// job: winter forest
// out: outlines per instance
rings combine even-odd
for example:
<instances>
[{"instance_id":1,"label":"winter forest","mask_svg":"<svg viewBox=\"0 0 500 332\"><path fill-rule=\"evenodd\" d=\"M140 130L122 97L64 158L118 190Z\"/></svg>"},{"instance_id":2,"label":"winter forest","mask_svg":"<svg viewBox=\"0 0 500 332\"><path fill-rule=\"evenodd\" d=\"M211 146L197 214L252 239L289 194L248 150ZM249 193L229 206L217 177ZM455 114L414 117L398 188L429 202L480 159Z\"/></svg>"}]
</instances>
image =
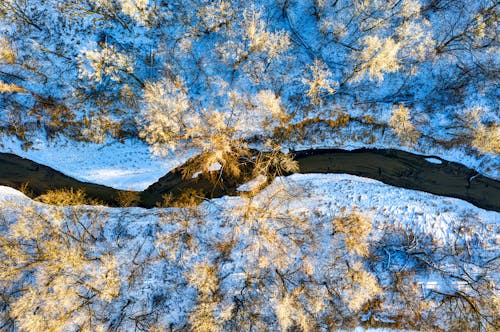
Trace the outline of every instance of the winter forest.
<instances>
[{"instance_id":1,"label":"winter forest","mask_svg":"<svg viewBox=\"0 0 500 332\"><path fill-rule=\"evenodd\" d=\"M500 330L500 84L499 2L485 0L0 0L0 331L475 331Z\"/></svg>"}]
</instances>

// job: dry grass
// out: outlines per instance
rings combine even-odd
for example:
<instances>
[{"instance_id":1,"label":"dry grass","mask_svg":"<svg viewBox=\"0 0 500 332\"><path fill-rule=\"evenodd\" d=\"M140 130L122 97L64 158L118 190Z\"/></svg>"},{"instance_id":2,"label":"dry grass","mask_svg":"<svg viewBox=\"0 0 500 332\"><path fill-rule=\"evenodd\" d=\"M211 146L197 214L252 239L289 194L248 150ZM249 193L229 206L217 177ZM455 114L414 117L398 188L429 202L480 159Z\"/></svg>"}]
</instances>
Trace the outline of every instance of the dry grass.
<instances>
[{"instance_id":1,"label":"dry grass","mask_svg":"<svg viewBox=\"0 0 500 332\"><path fill-rule=\"evenodd\" d=\"M104 203L94 199L88 198L84 190L81 189L65 188L62 189L51 190L46 193L35 198L35 200L39 201L46 204L62 206L75 205L104 205Z\"/></svg>"},{"instance_id":2,"label":"dry grass","mask_svg":"<svg viewBox=\"0 0 500 332\"><path fill-rule=\"evenodd\" d=\"M119 191L116 199L119 206L122 207L128 207L137 206L140 201L141 201L140 192L130 191Z\"/></svg>"}]
</instances>

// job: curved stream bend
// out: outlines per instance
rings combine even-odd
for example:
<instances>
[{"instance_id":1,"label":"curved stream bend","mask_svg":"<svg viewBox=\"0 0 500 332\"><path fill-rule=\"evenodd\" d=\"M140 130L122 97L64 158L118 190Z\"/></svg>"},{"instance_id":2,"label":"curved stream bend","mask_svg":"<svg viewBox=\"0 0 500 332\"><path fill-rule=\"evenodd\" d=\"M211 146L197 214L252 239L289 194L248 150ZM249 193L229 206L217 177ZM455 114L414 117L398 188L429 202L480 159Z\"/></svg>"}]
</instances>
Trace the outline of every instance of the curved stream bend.
<instances>
[{"instance_id":1,"label":"curved stream bend","mask_svg":"<svg viewBox=\"0 0 500 332\"><path fill-rule=\"evenodd\" d=\"M371 178L398 187L423 191L439 195L460 198L482 208L500 212L500 182L486 177L460 164L439 159L440 164L428 162L427 157L392 149L361 149L350 151L334 149L323 149L321 150L308 150L295 152L295 158L299 163L301 173L344 173ZM10 186L18 189L26 182L33 197L43 194L48 190L67 188L82 188L88 196L112 206L118 206L118 196L121 191L104 186L78 181L50 168L12 154L1 153L0 158L0 185ZM171 193L175 196L187 189L195 189L204 193L208 197L218 197L228 194L234 194L241 183L227 178L224 182L224 187L215 187L205 178L183 180L178 168L167 174L140 194L141 199L138 205L144 207L153 207L162 200L162 195Z\"/></svg>"}]
</instances>

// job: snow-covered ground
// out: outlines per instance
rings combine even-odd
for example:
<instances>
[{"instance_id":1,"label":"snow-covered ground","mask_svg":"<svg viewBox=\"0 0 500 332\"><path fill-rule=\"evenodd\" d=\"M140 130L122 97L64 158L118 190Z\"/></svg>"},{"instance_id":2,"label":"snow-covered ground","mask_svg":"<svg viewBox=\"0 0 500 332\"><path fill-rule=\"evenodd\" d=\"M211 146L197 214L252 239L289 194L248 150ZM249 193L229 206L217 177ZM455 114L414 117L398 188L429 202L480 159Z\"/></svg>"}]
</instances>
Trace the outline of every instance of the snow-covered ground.
<instances>
[{"instance_id":1,"label":"snow-covered ground","mask_svg":"<svg viewBox=\"0 0 500 332\"><path fill-rule=\"evenodd\" d=\"M368 242L376 248L379 240L384 239L389 243L371 256L370 271L375 274L386 302L382 307L363 311L363 317L372 317L375 322L390 322L396 319L398 311L406 309L392 292L391 278L402 271L413 271L416 275L412 283L425 292L430 289L452 294L457 286L462 292L470 292L451 275L468 278L453 267L453 259L439 256L441 250L456 250L462 242L466 243L470 255L477 256L475 270L480 266L479 259L487 260L499 253L500 213L483 210L463 201L385 185L377 181L349 175L296 175L278 179L253 198L227 197L205 201L197 210L122 208L94 208L105 217L103 234L96 237L96 249L92 249L93 255L107 253L114 254L122 276L120 295L109 302L95 302L93 308L108 314L110 319L119 314L125 317L138 317L153 312L160 325L180 327L190 320L195 320L193 312L200 309L198 301L206 301L218 320L234 308L235 299L246 286L245 272L270 271L261 275L265 291L239 299L262 306L260 318L274 329L288 321L281 311L283 303L275 269L288 273L290 292L304 279L314 283L302 292L313 292L321 313L322 301L328 302L329 295L314 286L315 281L321 285L323 278L336 278L331 273L348 273L343 264L329 268L338 259L352 259L351 265L359 260L356 255L342 253L339 257L339 235L332 227L332 221L354 209L369 218L371 226ZM429 316L426 323L446 327L452 317L441 313L440 296L423 293L416 298L424 304ZM216 267L219 288L215 306L203 294L204 282L209 282L210 275L205 276L206 281L194 279L205 267ZM421 252L438 255L440 265L433 269L423 265L417 268L412 254L405 259L402 250ZM8 187L0 187L0 202L18 202L22 206L29 206L30 199ZM338 304L347 303L359 295L363 303L378 293L357 294L370 290L362 288L358 290L347 287ZM407 248L392 238L402 234L410 234L414 242ZM122 329L131 328L134 321L130 318L122 321ZM466 254L459 268L468 268ZM219 251L225 244L231 244L229 251ZM298 313L290 308L288 314L293 318ZM1 207L0 212L7 213L11 207ZM33 203L40 208L52 211L40 203ZM294 269L305 269L306 277ZM59 301L52 296L42 301ZM341 276L338 282L350 282ZM492 274L488 278L499 278Z\"/></svg>"},{"instance_id":2,"label":"snow-covered ground","mask_svg":"<svg viewBox=\"0 0 500 332\"><path fill-rule=\"evenodd\" d=\"M378 229L382 230L387 226L399 228L410 228L420 234L426 234L443 243L448 243L454 239L450 231L464 215L473 215L484 223L494 227L500 227L500 213L481 209L471 204L455 198L448 198L418 191L394 187L372 179L344 174L296 174L288 177L276 180L274 185L281 182L292 188L300 188L298 196L286 203L289 208L306 211L320 209L333 216L338 214L344 209L358 208L362 211L372 211L373 219ZM263 197L267 190L272 191L273 187L264 190ZM239 198L226 197L227 201ZM486 233L480 235L487 237Z\"/></svg>"},{"instance_id":3,"label":"snow-covered ground","mask_svg":"<svg viewBox=\"0 0 500 332\"><path fill-rule=\"evenodd\" d=\"M372 211L373 219L381 230L388 224L399 227L409 227L421 234L427 234L444 243L453 240L448 230L465 215L472 215L486 224L494 226L500 226L500 213L482 209L460 199L439 196L423 192L390 186L376 180L345 174L295 174L290 176L276 179L272 185L257 196L256 200L260 200L258 196L265 197L267 192L272 192L276 187L281 185L292 190L299 190L285 202L287 207L295 210L310 211L321 209L333 216L339 213L343 209L355 207L363 211ZM25 195L10 187L0 186L0 202L31 200ZM226 204L232 205L241 200L239 197L226 196L222 198L210 200L207 204L224 206ZM130 210L140 210L146 215L148 210L155 215L156 211L134 208ZM253 181L240 187L241 191L246 190ZM108 209L118 211L123 208L113 209Z\"/></svg>"},{"instance_id":4,"label":"snow-covered ground","mask_svg":"<svg viewBox=\"0 0 500 332\"><path fill-rule=\"evenodd\" d=\"M95 183L126 190L143 190L156 181L171 170L187 161L194 154L187 152L179 152L166 158L157 158L151 154L147 145L137 140L128 140L123 143L115 142L108 144L97 144L72 141L61 138L50 143L45 140L37 139L32 149L23 150L19 141L12 138L4 138L0 143L0 151L15 154L53 168L67 175L82 181Z\"/></svg>"}]
</instances>

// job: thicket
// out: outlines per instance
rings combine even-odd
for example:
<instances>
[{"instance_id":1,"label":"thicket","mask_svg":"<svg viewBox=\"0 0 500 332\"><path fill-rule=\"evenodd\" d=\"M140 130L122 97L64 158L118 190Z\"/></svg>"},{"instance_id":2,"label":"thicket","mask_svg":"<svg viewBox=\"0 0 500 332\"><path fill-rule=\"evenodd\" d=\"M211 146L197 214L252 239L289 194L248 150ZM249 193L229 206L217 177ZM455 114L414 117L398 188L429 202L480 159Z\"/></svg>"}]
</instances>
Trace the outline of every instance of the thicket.
<instances>
[{"instance_id":1,"label":"thicket","mask_svg":"<svg viewBox=\"0 0 500 332\"><path fill-rule=\"evenodd\" d=\"M375 141L374 130L410 146L425 141L430 144L455 145L471 148L473 153L498 153L499 119L496 105L498 73L498 3L488 0L473 1L415 0L389 1L361 0L262 1L254 2L221 0L214 2L187 0L168 2L157 0L98 0L72 1L4 0L0 5L0 24L4 27L0 36L0 127L5 134L18 136L29 147L35 134L41 129L49 138L64 134L78 140L102 142L112 138L141 137L157 154L164 155L173 149L196 148L205 158L204 170L217 162L230 172L237 172L236 160L248 154L248 144L258 142L262 149L286 148L298 142L320 140L324 132L346 127L358 131L345 139ZM313 119L329 124L316 133ZM474 124L463 120L479 108ZM335 122L341 116L347 121Z\"/></svg>"},{"instance_id":2,"label":"thicket","mask_svg":"<svg viewBox=\"0 0 500 332\"><path fill-rule=\"evenodd\" d=\"M327 205L312 210L291 208L307 196L307 188L284 185L277 182L256 196L205 202L198 206L192 204L197 195L187 195L185 205L178 201L175 208L156 210L145 216L143 211L79 206L52 207L38 203L23 204L3 203L0 212L0 326L2 330L43 331L127 331L135 329L141 331L189 330L197 331L270 330L316 331L369 326L446 331L493 331L498 329L498 263L494 241L495 225L484 224L473 215L464 215L450 226L448 240L439 239L430 234L413 232L411 228L386 225L382 230L373 220L371 211L344 209L332 214Z\"/></svg>"}]
</instances>

